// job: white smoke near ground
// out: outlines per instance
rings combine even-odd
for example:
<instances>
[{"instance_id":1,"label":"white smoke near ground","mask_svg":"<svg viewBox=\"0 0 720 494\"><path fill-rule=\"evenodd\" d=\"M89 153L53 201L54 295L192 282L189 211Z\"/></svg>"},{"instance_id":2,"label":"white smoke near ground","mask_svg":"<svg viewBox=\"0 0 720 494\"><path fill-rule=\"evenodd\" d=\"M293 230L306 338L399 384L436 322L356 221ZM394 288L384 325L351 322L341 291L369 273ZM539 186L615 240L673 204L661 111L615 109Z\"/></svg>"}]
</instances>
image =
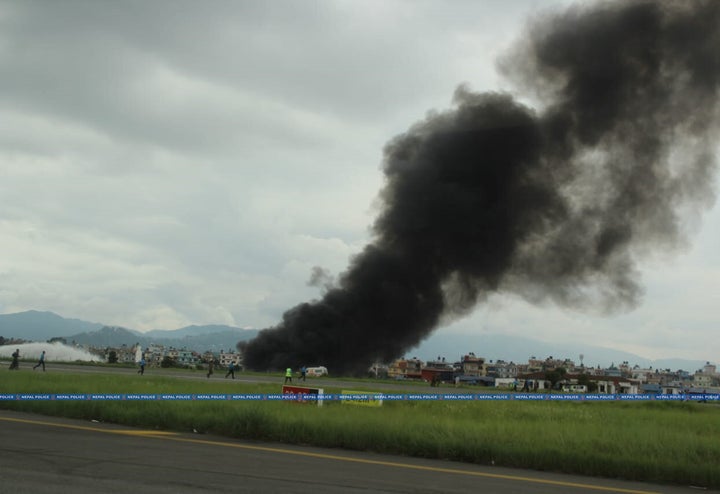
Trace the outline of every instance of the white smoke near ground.
<instances>
[{"instance_id":1,"label":"white smoke near ground","mask_svg":"<svg viewBox=\"0 0 720 494\"><path fill-rule=\"evenodd\" d=\"M16 349L19 350L21 359L38 359L43 351L47 352L45 358L46 362L54 362L96 361L99 362L104 360L100 357L92 354L85 350L68 346L58 342L52 343L37 343L25 343L21 344L0 346L0 357L5 358L11 358L12 354Z\"/></svg>"}]
</instances>

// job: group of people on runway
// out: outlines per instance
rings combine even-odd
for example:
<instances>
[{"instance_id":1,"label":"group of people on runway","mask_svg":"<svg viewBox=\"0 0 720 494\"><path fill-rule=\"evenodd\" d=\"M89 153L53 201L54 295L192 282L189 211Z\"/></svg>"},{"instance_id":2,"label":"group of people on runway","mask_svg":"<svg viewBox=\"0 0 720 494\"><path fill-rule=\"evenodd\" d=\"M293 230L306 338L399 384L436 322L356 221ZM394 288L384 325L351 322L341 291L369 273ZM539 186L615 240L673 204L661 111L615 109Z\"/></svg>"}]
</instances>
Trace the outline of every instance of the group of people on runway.
<instances>
[{"instance_id":1,"label":"group of people on runway","mask_svg":"<svg viewBox=\"0 0 720 494\"><path fill-rule=\"evenodd\" d=\"M18 348L11 354L12 360L8 370L19 370L19 363L20 353ZM37 369L38 367L42 367L43 373L46 370L45 365L45 360L46 352L43 350L40 356L37 365L33 366L33 370Z\"/></svg>"}]
</instances>

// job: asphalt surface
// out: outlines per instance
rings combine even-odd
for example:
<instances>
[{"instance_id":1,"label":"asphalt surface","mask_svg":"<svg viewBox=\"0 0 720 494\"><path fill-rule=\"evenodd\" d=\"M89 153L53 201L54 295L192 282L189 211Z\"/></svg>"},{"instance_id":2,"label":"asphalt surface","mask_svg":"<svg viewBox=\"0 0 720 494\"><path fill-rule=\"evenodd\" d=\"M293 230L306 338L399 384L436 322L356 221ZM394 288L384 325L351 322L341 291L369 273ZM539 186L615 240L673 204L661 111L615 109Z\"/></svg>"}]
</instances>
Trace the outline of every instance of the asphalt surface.
<instances>
[{"instance_id":1,"label":"asphalt surface","mask_svg":"<svg viewBox=\"0 0 720 494\"><path fill-rule=\"evenodd\" d=\"M137 429L108 424L49 417L18 412L0 411L0 492L27 494L121 492L164 494L182 494L215 492L310 493L456 493L481 492L485 494L540 493L586 493L607 492L642 494L652 493L675 494L698 492L693 489L464 464L438 460L426 460L347 451L234 440L209 435L172 433Z\"/></svg>"}]
</instances>

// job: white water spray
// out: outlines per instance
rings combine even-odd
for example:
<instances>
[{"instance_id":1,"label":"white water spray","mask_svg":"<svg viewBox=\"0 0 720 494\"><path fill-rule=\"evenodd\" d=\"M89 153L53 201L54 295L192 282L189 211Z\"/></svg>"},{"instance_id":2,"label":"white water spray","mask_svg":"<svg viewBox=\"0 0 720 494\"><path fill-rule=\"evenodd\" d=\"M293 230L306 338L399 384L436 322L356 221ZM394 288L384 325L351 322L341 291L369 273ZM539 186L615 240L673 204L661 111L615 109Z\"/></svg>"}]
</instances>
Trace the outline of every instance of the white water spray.
<instances>
[{"instance_id":1,"label":"white water spray","mask_svg":"<svg viewBox=\"0 0 720 494\"><path fill-rule=\"evenodd\" d=\"M92 361L101 362L103 359L82 349L68 346L58 342L52 343L37 343L25 343L21 344L0 346L0 357L7 358L11 358L12 354L16 349L19 350L21 359L39 359L42 351L46 352L45 358L46 362L61 362Z\"/></svg>"}]
</instances>

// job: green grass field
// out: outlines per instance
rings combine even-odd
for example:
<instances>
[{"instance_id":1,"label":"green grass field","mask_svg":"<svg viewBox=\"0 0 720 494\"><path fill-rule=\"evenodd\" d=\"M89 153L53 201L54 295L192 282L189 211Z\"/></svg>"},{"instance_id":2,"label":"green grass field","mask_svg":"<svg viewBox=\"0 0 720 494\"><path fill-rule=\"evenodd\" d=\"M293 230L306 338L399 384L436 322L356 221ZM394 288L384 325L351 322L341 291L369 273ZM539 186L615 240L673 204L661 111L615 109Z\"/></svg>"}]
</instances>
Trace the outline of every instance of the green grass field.
<instances>
[{"instance_id":1,"label":"green grass field","mask_svg":"<svg viewBox=\"0 0 720 494\"><path fill-rule=\"evenodd\" d=\"M419 401L387 402L380 408L361 407L337 402L327 403L323 406L271 401L177 401L123 402L103 401L0 401L0 408L183 432L195 431L239 438L352 449L466 462L637 480L720 488L720 406L688 402L527 402L511 401L433 402ZM280 393L280 384L247 384L223 381L197 382L169 377L144 376L63 374L20 372L5 372L0 381L0 393L179 394ZM340 389L326 388L325 393L339 393Z\"/></svg>"}]
</instances>

